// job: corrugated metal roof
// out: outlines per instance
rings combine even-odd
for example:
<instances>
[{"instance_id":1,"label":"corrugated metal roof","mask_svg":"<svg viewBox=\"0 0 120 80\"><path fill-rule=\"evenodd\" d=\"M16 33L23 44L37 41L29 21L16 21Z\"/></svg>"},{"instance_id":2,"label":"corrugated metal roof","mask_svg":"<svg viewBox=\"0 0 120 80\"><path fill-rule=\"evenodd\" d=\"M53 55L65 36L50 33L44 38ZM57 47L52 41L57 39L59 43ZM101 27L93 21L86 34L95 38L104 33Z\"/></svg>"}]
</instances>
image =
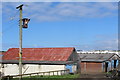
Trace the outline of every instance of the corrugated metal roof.
<instances>
[{"instance_id":1,"label":"corrugated metal roof","mask_svg":"<svg viewBox=\"0 0 120 80\"><path fill-rule=\"evenodd\" d=\"M109 53L78 53L80 58L81 58L81 61L93 61L100 62L108 60L108 59L114 55L115 54Z\"/></svg>"},{"instance_id":2,"label":"corrugated metal roof","mask_svg":"<svg viewBox=\"0 0 120 80\"><path fill-rule=\"evenodd\" d=\"M22 54L23 60L28 61L67 61L70 56L73 52L75 48L71 47L67 47L69 48L23 48L22 50L23 54L22 52L23 56ZM3 56L3 60L18 60L19 58L19 48L10 48Z\"/></svg>"},{"instance_id":3,"label":"corrugated metal roof","mask_svg":"<svg viewBox=\"0 0 120 80\"><path fill-rule=\"evenodd\" d=\"M46 65L46 64L49 65L55 65L53 64L57 65L61 65L70 64L76 63L73 61L22 61L22 64L39 64L43 65L41 64ZM19 61L17 60L2 60L1 62L0 60L1 63L6 64L19 64Z\"/></svg>"}]
</instances>

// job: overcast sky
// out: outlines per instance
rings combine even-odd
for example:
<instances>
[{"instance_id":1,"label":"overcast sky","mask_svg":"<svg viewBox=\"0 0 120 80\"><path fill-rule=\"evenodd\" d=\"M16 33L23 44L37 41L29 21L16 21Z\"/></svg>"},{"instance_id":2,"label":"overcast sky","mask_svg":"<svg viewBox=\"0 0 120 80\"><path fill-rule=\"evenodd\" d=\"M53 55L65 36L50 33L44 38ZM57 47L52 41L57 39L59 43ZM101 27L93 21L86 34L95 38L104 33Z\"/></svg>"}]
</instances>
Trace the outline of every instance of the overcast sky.
<instances>
[{"instance_id":1,"label":"overcast sky","mask_svg":"<svg viewBox=\"0 0 120 80\"><path fill-rule=\"evenodd\" d=\"M19 11L15 7L21 4L26 4L23 8L23 17L27 17L31 19L29 23L29 25L28 29L23 29L23 47L74 47L77 49L83 50L87 50L112 49L117 49L118 47L118 3L116 2L19 2L3 2L2 5L2 30L1 34L2 38L2 50L6 50L12 47L19 47L19 26L18 28L19 21Z\"/></svg>"}]
</instances>

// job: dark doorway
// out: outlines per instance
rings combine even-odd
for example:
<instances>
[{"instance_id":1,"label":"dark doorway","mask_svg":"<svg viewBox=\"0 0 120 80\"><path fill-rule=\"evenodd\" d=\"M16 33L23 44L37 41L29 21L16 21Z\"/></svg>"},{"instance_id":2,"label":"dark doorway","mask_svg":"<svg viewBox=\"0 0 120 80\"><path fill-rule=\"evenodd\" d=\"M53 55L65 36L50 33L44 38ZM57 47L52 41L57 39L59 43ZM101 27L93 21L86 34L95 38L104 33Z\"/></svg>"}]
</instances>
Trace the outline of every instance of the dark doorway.
<instances>
[{"instance_id":1,"label":"dark doorway","mask_svg":"<svg viewBox=\"0 0 120 80\"><path fill-rule=\"evenodd\" d=\"M117 60L114 60L114 68L116 68L116 66Z\"/></svg>"},{"instance_id":2,"label":"dark doorway","mask_svg":"<svg viewBox=\"0 0 120 80\"><path fill-rule=\"evenodd\" d=\"M105 62L105 72L107 72L108 66L108 62Z\"/></svg>"}]
</instances>

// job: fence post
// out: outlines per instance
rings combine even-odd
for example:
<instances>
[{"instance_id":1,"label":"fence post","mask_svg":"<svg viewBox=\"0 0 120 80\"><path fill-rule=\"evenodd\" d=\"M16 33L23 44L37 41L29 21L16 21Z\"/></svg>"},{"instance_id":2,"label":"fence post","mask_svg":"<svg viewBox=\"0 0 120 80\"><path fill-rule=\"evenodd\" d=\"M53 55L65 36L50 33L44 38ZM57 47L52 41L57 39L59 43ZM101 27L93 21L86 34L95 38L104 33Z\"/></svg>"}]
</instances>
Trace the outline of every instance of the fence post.
<instances>
[{"instance_id":1,"label":"fence post","mask_svg":"<svg viewBox=\"0 0 120 80\"><path fill-rule=\"evenodd\" d=\"M61 76L62 74L62 69L61 71Z\"/></svg>"},{"instance_id":2,"label":"fence post","mask_svg":"<svg viewBox=\"0 0 120 80\"><path fill-rule=\"evenodd\" d=\"M39 77L39 73L37 73L37 77Z\"/></svg>"},{"instance_id":3,"label":"fence post","mask_svg":"<svg viewBox=\"0 0 120 80\"><path fill-rule=\"evenodd\" d=\"M50 77L50 73L49 71L49 75Z\"/></svg>"},{"instance_id":4,"label":"fence post","mask_svg":"<svg viewBox=\"0 0 120 80\"><path fill-rule=\"evenodd\" d=\"M64 69L64 74L66 74L65 71Z\"/></svg>"},{"instance_id":5,"label":"fence post","mask_svg":"<svg viewBox=\"0 0 120 80\"><path fill-rule=\"evenodd\" d=\"M53 71L53 75L54 77L54 73Z\"/></svg>"},{"instance_id":6,"label":"fence post","mask_svg":"<svg viewBox=\"0 0 120 80\"><path fill-rule=\"evenodd\" d=\"M58 72L57 70L57 74L58 76Z\"/></svg>"}]
</instances>

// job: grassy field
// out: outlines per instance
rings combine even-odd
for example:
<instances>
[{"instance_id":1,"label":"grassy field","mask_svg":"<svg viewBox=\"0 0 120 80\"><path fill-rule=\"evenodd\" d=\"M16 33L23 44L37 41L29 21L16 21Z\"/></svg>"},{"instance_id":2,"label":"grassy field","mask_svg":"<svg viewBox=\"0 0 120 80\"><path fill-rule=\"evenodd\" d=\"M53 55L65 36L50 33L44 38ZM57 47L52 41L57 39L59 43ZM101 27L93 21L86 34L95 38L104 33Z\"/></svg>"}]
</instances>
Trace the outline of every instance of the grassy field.
<instances>
[{"instance_id":1,"label":"grassy field","mask_svg":"<svg viewBox=\"0 0 120 80\"><path fill-rule=\"evenodd\" d=\"M66 75L61 75L47 76L35 76L27 77L23 77L22 80L72 80L79 77L79 74L75 74L71 75L72 74L68 74ZM11 80L20 80L18 78L14 78L12 79L8 79ZM1 79L4 80L9 80L7 79Z\"/></svg>"},{"instance_id":2,"label":"grassy field","mask_svg":"<svg viewBox=\"0 0 120 80\"><path fill-rule=\"evenodd\" d=\"M79 74L75 74L71 75L72 74L68 74L66 75L60 75L48 76L33 76L30 78L75 78L79 77Z\"/></svg>"}]
</instances>

